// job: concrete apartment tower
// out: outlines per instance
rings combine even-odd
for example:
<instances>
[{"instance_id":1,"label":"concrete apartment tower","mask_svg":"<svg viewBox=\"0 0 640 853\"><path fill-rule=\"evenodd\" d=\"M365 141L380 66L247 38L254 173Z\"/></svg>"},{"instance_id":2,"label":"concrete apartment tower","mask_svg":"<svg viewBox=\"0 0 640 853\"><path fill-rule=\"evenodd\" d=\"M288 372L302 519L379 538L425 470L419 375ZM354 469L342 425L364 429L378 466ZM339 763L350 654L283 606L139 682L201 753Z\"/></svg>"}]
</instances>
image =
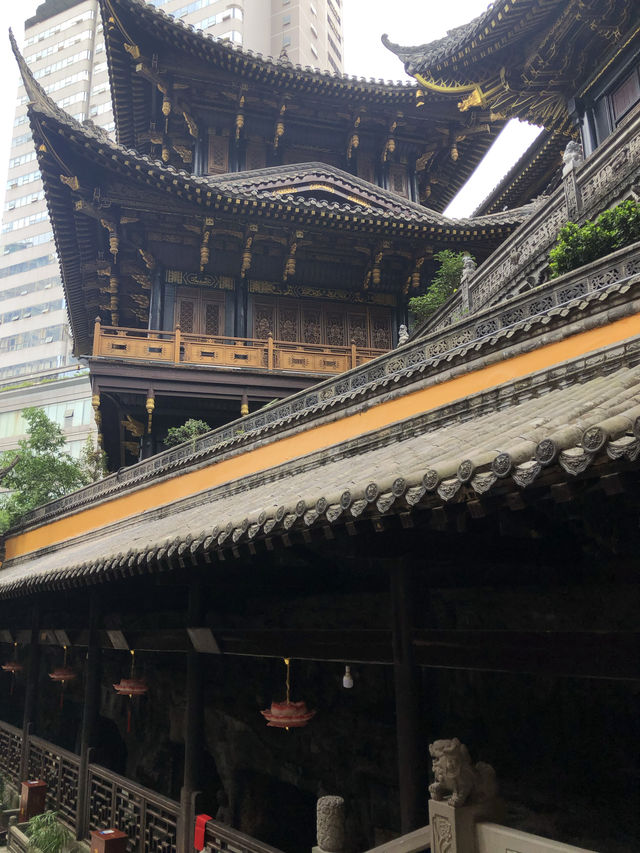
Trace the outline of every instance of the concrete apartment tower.
<instances>
[{"instance_id":1,"label":"concrete apartment tower","mask_svg":"<svg viewBox=\"0 0 640 853\"><path fill-rule=\"evenodd\" d=\"M28 122L24 87L19 85L10 156L0 244L0 450L16 446L25 428L19 412L29 405L41 406L65 430L70 452L77 456L88 434L95 431L87 372L73 358L57 255ZM284 49L292 62L342 73L343 59L341 0L154 0L154 5L217 38L223 38L266 55L279 56ZM90 119L115 138L101 20L97 0L46 0L25 24L24 55L38 81L63 109L80 121Z\"/></svg>"}]
</instances>

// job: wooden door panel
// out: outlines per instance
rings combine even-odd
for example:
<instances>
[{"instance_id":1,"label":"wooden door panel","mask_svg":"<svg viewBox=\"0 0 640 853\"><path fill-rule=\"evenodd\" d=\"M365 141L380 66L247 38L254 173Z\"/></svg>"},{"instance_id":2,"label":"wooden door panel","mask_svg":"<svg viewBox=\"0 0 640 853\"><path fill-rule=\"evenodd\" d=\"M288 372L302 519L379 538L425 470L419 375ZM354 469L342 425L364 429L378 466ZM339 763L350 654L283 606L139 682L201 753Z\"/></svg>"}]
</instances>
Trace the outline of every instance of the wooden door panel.
<instances>
[{"instance_id":1,"label":"wooden door panel","mask_svg":"<svg viewBox=\"0 0 640 853\"><path fill-rule=\"evenodd\" d=\"M298 327L298 323L300 307L294 304L281 304L278 305L278 339L283 341L292 342L298 342L300 338Z\"/></svg>"},{"instance_id":2,"label":"wooden door panel","mask_svg":"<svg viewBox=\"0 0 640 853\"><path fill-rule=\"evenodd\" d=\"M213 336L219 336L224 328L224 294L213 295L209 292L195 290L178 293L176 301L175 322L180 325L181 331L186 334L195 334Z\"/></svg>"},{"instance_id":3,"label":"wooden door panel","mask_svg":"<svg viewBox=\"0 0 640 853\"><path fill-rule=\"evenodd\" d=\"M371 347L377 349L390 350L392 347L392 339L391 318L388 313L383 314L376 312L372 312L370 316L371 334Z\"/></svg>"},{"instance_id":4,"label":"wooden door panel","mask_svg":"<svg viewBox=\"0 0 640 853\"><path fill-rule=\"evenodd\" d=\"M177 308L177 323L180 327L181 331L185 333L194 333L196 310L196 300L187 298L179 298Z\"/></svg>"},{"instance_id":5,"label":"wooden door panel","mask_svg":"<svg viewBox=\"0 0 640 853\"><path fill-rule=\"evenodd\" d=\"M204 322L204 334L208 336L219 336L221 333L221 306L219 302L215 302L207 299L204 304L204 314L203 318Z\"/></svg>"},{"instance_id":6,"label":"wooden door panel","mask_svg":"<svg viewBox=\"0 0 640 853\"><path fill-rule=\"evenodd\" d=\"M367 318L366 313L353 313L349 312L348 317L348 331L349 343L354 342L357 347L368 347Z\"/></svg>"}]
</instances>

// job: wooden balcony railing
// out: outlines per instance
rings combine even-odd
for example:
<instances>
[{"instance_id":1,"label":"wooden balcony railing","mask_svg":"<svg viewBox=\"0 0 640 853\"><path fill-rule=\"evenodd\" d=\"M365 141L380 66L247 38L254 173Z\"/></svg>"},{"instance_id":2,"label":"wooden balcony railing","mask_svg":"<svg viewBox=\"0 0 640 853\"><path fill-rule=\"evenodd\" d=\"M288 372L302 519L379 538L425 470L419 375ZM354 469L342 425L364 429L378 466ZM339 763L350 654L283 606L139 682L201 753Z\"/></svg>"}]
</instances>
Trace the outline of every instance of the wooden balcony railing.
<instances>
[{"instance_id":1,"label":"wooden balcony railing","mask_svg":"<svg viewBox=\"0 0 640 853\"><path fill-rule=\"evenodd\" d=\"M261 339L198 335L182 333L179 327L172 331L160 331L108 326L103 326L97 319L94 330L93 355L111 358L136 359L153 362L180 364L211 365L218 367L242 367L272 371L305 372L317 374L337 374L366 363L386 350L357 347L354 342L350 347L307 344L274 340L271 336L266 340Z\"/></svg>"},{"instance_id":2,"label":"wooden balcony railing","mask_svg":"<svg viewBox=\"0 0 640 853\"><path fill-rule=\"evenodd\" d=\"M177 853L182 849L179 839L180 818L192 828L194 816L191 812L181 815L180 803L142 786L99 765L88 763L84 777L80 771L81 757L29 733L27 737L27 778L40 778L47 782L47 807L58 811L60 820L73 830L78 827L78 812L81 800L85 803L86 814L80 824L85 828L79 834L86 842L92 829L119 828L128 836L127 853ZM206 845L209 853L280 853L282 852L229 826L210 820L206 832ZM23 738L23 731L0 720L0 772L18 790L21 782L19 767ZM79 788L81 778L86 779L86 796L81 799Z\"/></svg>"}]
</instances>

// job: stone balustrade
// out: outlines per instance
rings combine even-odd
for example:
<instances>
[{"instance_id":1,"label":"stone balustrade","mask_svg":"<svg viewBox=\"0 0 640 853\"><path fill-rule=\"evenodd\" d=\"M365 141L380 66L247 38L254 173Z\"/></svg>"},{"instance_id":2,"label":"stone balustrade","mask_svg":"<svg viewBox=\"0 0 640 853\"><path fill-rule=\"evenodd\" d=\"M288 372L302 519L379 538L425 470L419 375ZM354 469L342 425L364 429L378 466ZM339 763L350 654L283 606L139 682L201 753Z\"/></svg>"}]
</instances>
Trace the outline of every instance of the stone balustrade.
<instances>
[{"instance_id":1,"label":"stone balustrade","mask_svg":"<svg viewBox=\"0 0 640 853\"><path fill-rule=\"evenodd\" d=\"M569 168L565 168L562 185L549 197L543 200L529 219L525 222L476 270L469 287L470 312L475 312L537 286L544 281L548 262L548 255L562 226L570 221L581 223L593 218L619 201L631 196L635 197L637 183L640 177L640 115L613 134L586 160L579 164L574 161ZM424 332L441 330L464 318L463 297L459 292L428 319L424 326Z\"/></svg>"}]
</instances>

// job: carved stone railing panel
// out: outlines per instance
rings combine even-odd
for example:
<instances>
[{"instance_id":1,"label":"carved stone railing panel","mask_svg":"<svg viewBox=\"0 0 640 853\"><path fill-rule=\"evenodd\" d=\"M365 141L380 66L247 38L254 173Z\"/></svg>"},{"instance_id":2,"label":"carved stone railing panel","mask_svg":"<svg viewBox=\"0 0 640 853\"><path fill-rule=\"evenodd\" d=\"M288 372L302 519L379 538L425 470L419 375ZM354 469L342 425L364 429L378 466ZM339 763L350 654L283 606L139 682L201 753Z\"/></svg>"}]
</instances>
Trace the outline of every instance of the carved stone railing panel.
<instances>
[{"instance_id":1,"label":"carved stone railing panel","mask_svg":"<svg viewBox=\"0 0 640 853\"><path fill-rule=\"evenodd\" d=\"M71 827L75 827L78 799L78 787L80 760L78 756L39 738L29 736L28 763L28 777L43 779L47 784L47 807L59 811L63 821Z\"/></svg>"},{"instance_id":2,"label":"carved stone railing panel","mask_svg":"<svg viewBox=\"0 0 640 853\"><path fill-rule=\"evenodd\" d=\"M13 785L18 786L19 778L18 780L22 745L22 731L19 729L7 723L0 721L0 771L5 778L10 781Z\"/></svg>"},{"instance_id":3,"label":"carved stone railing panel","mask_svg":"<svg viewBox=\"0 0 640 853\"><path fill-rule=\"evenodd\" d=\"M583 163L567 175L563 186L559 187L476 271L469 285L470 310L477 311L540 283L548 265L548 253L554 244L561 227L569 221L581 223L596 216L614 203L636 192L636 183L640 177L640 117L614 134ZM429 319L424 328L429 331L443 329L464 317L461 295L457 294Z\"/></svg>"},{"instance_id":4,"label":"carved stone railing panel","mask_svg":"<svg viewBox=\"0 0 640 853\"><path fill-rule=\"evenodd\" d=\"M249 445L266 430L280 428L297 416L312 417L321 412L326 403L350 407L354 392L367 389L385 394L380 383L394 381L410 371L433 364L431 376L449 370L450 365L443 358L466 346L473 345L499 332L546 315L560 306L579 301L595 291L604 292L624 279L636 276L640 271L640 242L511 299L467 317L443 331L436 330L344 375L328 380L230 424L213 431L191 443L166 451L33 511L24 519L28 523L36 523L134 487L162 473L175 473L180 466L206 460L235 448ZM510 346L510 341L505 338L495 346ZM539 335L539 329L531 327L531 336Z\"/></svg>"},{"instance_id":5,"label":"carved stone railing panel","mask_svg":"<svg viewBox=\"0 0 640 853\"><path fill-rule=\"evenodd\" d=\"M127 848L130 853L175 853L177 846L177 828L179 809L178 803L155 793L97 765L89 765L88 822L89 831L94 829L117 828L124 832L129 838Z\"/></svg>"}]
</instances>

